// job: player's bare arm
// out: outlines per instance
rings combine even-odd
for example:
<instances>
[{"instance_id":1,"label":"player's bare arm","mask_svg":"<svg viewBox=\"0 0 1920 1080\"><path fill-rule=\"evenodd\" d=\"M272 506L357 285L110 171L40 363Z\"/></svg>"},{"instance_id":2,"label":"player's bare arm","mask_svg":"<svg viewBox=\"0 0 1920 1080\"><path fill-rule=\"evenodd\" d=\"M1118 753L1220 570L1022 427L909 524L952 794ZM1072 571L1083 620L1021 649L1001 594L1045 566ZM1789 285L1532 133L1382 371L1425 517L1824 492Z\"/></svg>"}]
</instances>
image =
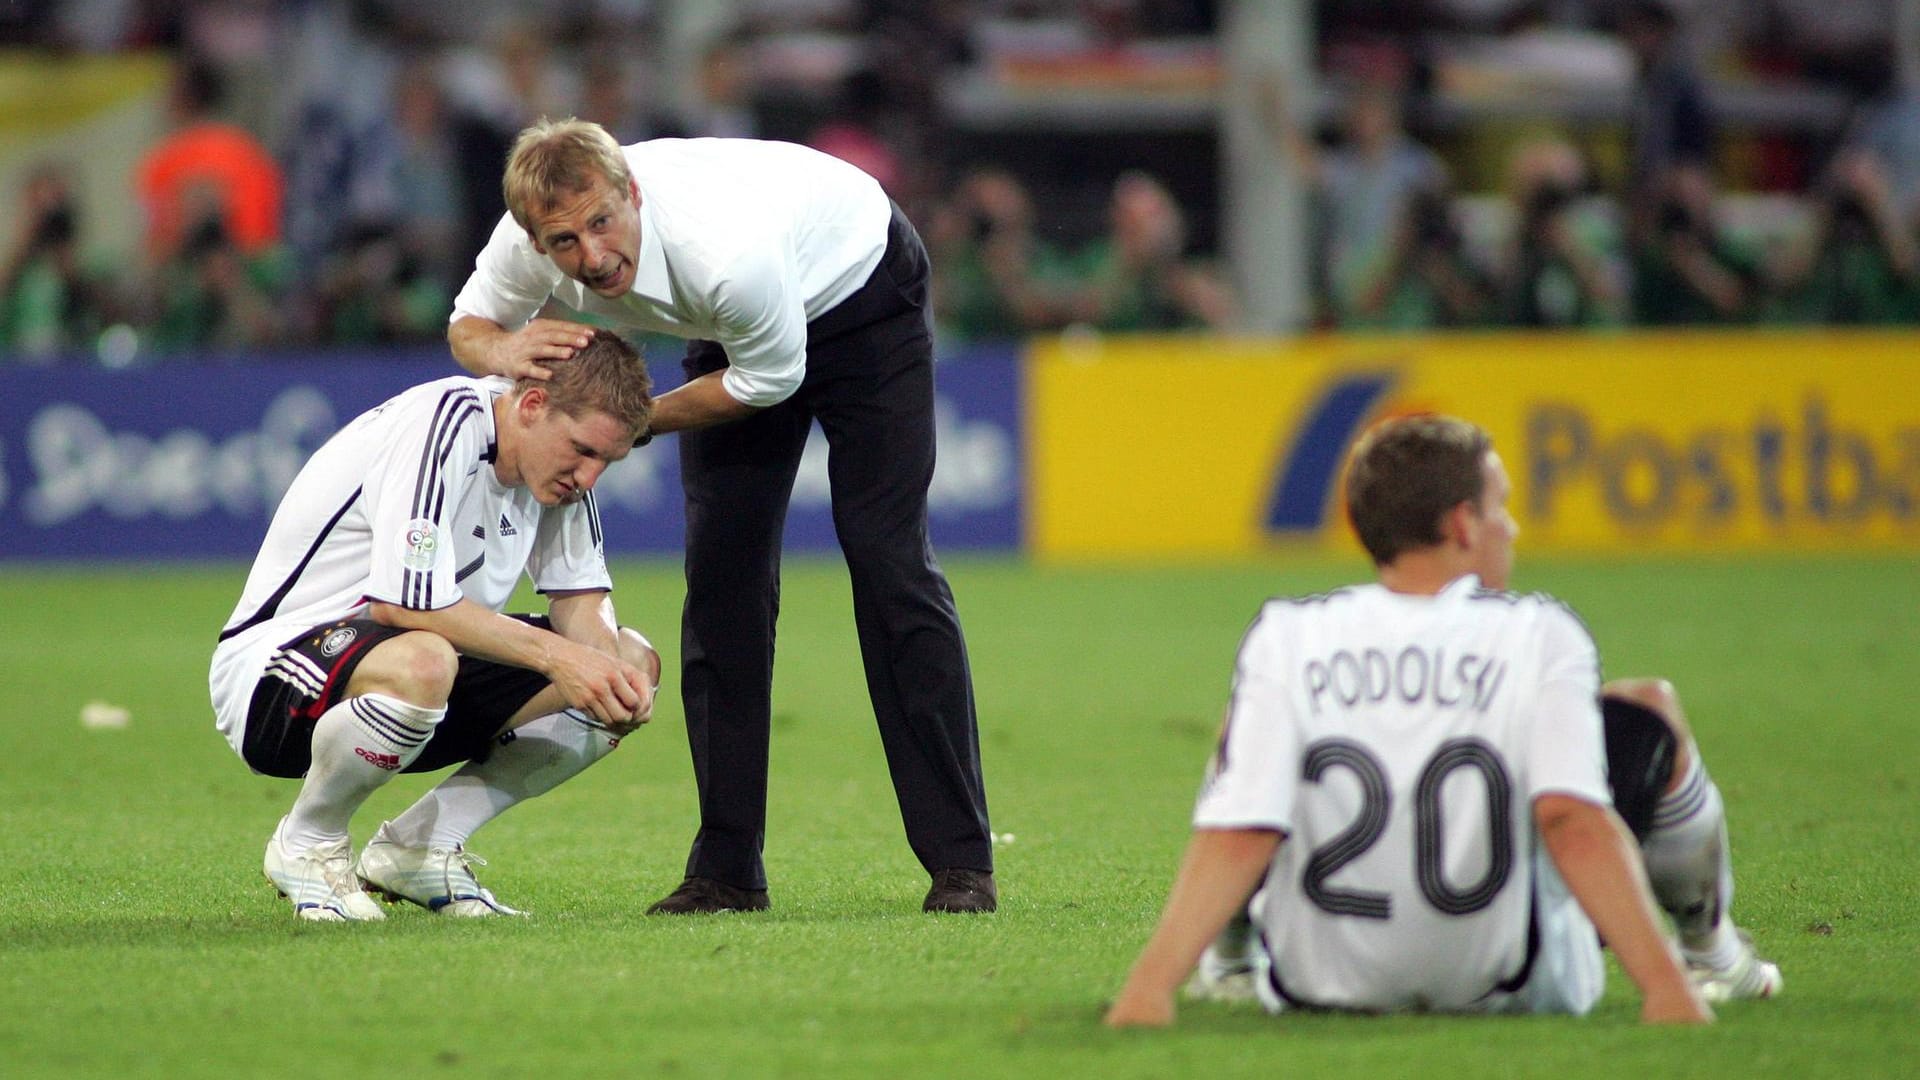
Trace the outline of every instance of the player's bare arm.
<instances>
[{"instance_id":1,"label":"player's bare arm","mask_svg":"<svg viewBox=\"0 0 1920 1080\"><path fill-rule=\"evenodd\" d=\"M492 611L465 599L436 610L416 610L376 601L369 606L369 616L384 625L432 632L446 639L460 653L538 671L547 677L569 706L583 710L603 725L629 724L650 694L644 700L640 689L647 681L636 668L612 655Z\"/></svg>"},{"instance_id":2,"label":"player's bare arm","mask_svg":"<svg viewBox=\"0 0 1920 1080\"><path fill-rule=\"evenodd\" d=\"M610 594L600 589L549 593L549 619L555 631L563 637L621 660L620 639L621 633ZM626 724L610 726L616 734L625 735L650 721L659 679L657 654L651 654L653 666L650 671L622 660L638 676L627 681L640 695L643 701ZM627 634L651 650L651 646L630 629Z\"/></svg>"},{"instance_id":3,"label":"player's bare arm","mask_svg":"<svg viewBox=\"0 0 1920 1080\"><path fill-rule=\"evenodd\" d=\"M593 328L561 319L535 318L519 329L510 331L483 317L466 314L449 326L448 339L455 359L466 370L476 375L502 375L512 378L528 377L544 380L552 376L547 364L570 359L589 342Z\"/></svg>"},{"instance_id":4,"label":"player's bare arm","mask_svg":"<svg viewBox=\"0 0 1920 1080\"><path fill-rule=\"evenodd\" d=\"M722 380L723 371L710 372L656 398L649 426L650 434L663 434L700 428L741 419L759 410L736 399L725 389Z\"/></svg>"},{"instance_id":5,"label":"player's bare arm","mask_svg":"<svg viewBox=\"0 0 1920 1080\"><path fill-rule=\"evenodd\" d=\"M1569 796L1548 794L1534 800L1534 817L1542 839L1563 880L1643 996L1642 1021L1650 1023L1709 1023L1714 1016L1687 976L1676 949L1661 928L1643 868L1630 833L1612 809Z\"/></svg>"},{"instance_id":6,"label":"player's bare arm","mask_svg":"<svg viewBox=\"0 0 1920 1080\"><path fill-rule=\"evenodd\" d=\"M1129 973L1129 977L1104 1018L1109 1027L1166 1026L1174 1022L1176 990L1194 968L1204 950L1252 894L1269 867L1282 838L1279 832L1259 829L1197 829L1192 836L1158 926Z\"/></svg>"}]
</instances>

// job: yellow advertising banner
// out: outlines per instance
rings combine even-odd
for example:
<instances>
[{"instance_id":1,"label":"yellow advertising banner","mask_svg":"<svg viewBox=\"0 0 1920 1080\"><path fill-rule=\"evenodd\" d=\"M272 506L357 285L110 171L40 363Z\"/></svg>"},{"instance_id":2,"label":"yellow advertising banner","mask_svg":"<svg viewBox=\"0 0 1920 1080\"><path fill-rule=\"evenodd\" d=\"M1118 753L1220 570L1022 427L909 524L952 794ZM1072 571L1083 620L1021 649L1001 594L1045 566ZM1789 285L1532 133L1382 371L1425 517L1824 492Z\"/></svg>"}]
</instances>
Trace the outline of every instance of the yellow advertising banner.
<instances>
[{"instance_id":1,"label":"yellow advertising banner","mask_svg":"<svg viewBox=\"0 0 1920 1080\"><path fill-rule=\"evenodd\" d=\"M1203 338L1056 339L1035 343L1028 366L1029 548L1045 558L1240 555L1299 541L1349 546L1339 495L1340 465L1354 437L1381 417L1428 410L1460 415L1489 429L1509 469L1526 550L1603 553L1920 549L1920 335L1900 332L1699 332L1576 336L1515 334L1313 338L1285 342Z\"/></svg>"}]
</instances>

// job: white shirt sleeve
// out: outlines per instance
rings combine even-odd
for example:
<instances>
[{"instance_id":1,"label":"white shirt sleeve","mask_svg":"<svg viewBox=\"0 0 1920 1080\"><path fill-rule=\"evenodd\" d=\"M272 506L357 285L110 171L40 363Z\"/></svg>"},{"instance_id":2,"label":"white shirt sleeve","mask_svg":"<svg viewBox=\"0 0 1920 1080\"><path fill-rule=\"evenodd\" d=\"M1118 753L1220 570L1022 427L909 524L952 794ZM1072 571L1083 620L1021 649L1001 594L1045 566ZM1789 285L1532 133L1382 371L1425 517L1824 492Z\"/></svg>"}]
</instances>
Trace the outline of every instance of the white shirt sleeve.
<instances>
[{"instance_id":1,"label":"white shirt sleeve","mask_svg":"<svg viewBox=\"0 0 1920 1080\"><path fill-rule=\"evenodd\" d=\"M440 609L454 604L464 595L456 581L455 546L449 524L472 478L467 467L486 452L485 404L472 389L451 389L441 398L430 418L409 424L387 441L368 469L361 494L367 506L372 550L365 597L416 610Z\"/></svg>"},{"instance_id":2,"label":"white shirt sleeve","mask_svg":"<svg viewBox=\"0 0 1920 1080\"><path fill-rule=\"evenodd\" d=\"M520 328L537 314L564 276L547 257L537 251L523 229L510 215L504 215L476 260L476 268L454 301L450 322L469 316L482 317L508 330Z\"/></svg>"},{"instance_id":3,"label":"white shirt sleeve","mask_svg":"<svg viewBox=\"0 0 1920 1080\"><path fill-rule=\"evenodd\" d=\"M1286 654L1274 614L1269 610L1249 629L1237 659L1225 729L1194 811L1193 824L1196 828L1268 828L1289 831L1298 780L1299 732L1292 715L1292 696L1283 682L1281 661Z\"/></svg>"},{"instance_id":4,"label":"white shirt sleeve","mask_svg":"<svg viewBox=\"0 0 1920 1080\"><path fill-rule=\"evenodd\" d=\"M594 496L589 492L581 502L543 510L526 571L540 593L586 590L611 590L612 586L604 555L603 537Z\"/></svg>"},{"instance_id":5,"label":"white shirt sleeve","mask_svg":"<svg viewBox=\"0 0 1920 1080\"><path fill-rule=\"evenodd\" d=\"M796 268L787 257L757 254L736 260L716 286L714 308L716 338L728 354L729 366L722 374L723 388L739 402L756 407L772 406L794 394L805 377L807 319Z\"/></svg>"},{"instance_id":6,"label":"white shirt sleeve","mask_svg":"<svg viewBox=\"0 0 1920 1080\"><path fill-rule=\"evenodd\" d=\"M1564 794L1601 805L1613 805L1607 781L1605 747L1599 701L1599 666L1596 646L1587 630L1571 612L1553 601L1542 599L1544 607L1539 629L1540 683L1530 710L1527 799L1550 793Z\"/></svg>"}]
</instances>

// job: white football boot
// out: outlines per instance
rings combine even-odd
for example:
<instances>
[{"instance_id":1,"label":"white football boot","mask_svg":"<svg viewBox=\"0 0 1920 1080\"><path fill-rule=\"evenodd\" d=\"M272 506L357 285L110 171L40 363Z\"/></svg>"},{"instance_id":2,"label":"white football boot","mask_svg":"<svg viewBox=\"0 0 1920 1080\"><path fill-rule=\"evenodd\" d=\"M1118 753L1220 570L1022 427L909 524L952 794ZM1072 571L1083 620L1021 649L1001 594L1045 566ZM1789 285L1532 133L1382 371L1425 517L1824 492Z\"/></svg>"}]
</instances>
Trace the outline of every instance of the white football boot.
<instances>
[{"instance_id":1,"label":"white football boot","mask_svg":"<svg viewBox=\"0 0 1920 1080\"><path fill-rule=\"evenodd\" d=\"M1716 968L1687 957L1690 976L1704 999L1710 1004L1717 1005L1736 1000L1772 998L1781 992L1784 981L1777 965L1757 954L1749 934L1739 930L1739 954L1732 963L1724 967Z\"/></svg>"},{"instance_id":2,"label":"white football boot","mask_svg":"<svg viewBox=\"0 0 1920 1080\"><path fill-rule=\"evenodd\" d=\"M1247 914L1244 910L1236 915L1202 954L1192 976L1182 990L1188 1000L1233 1003L1254 1002L1258 1000L1257 981L1265 977L1268 959L1255 934Z\"/></svg>"},{"instance_id":3,"label":"white football boot","mask_svg":"<svg viewBox=\"0 0 1920 1080\"><path fill-rule=\"evenodd\" d=\"M525 913L499 902L490 891L478 885L470 866L485 865L485 860L458 847L451 849L402 846L390 837L387 823L383 823L361 853L357 874L366 892L379 893L390 901L407 900L444 916L461 917L521 916Z\"/></svg>"},{"instance_id":4,"label":"white football boot","mask_svg":"<svg viewBox=\"0 0 1920 1080\"><path fill-rule=\"evenodd\" d=\"M302 852L290 852L283 846L282 839L286 821L283 817L266 847L263 870L268 881L293 904L296 916L302 920L331 922L384 920L385 916L379 905L366 896L353 872L350 846L347 838Z\"/></svg>"}]
</instances>

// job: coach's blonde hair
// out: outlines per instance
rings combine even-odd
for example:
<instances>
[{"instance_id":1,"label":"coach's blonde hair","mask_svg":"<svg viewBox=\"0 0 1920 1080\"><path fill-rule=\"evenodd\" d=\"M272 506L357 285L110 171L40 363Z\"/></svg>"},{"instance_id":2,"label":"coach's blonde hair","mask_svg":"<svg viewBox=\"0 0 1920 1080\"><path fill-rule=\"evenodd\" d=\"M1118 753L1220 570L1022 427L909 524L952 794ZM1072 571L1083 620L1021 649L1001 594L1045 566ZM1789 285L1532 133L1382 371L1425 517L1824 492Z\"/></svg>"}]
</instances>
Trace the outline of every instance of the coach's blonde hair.
<instances>
[{"instance_id":1,"label":"coach's blonde hair","mask_svg":"<svg viewBox=\"0 0 1920 1080\"><path fill-rule=\"evenodd\" d=\"M653 405L650 377L637 349L618 335L606 329L594 329L588 344L568 360L548 363L552 376L544 382L526 378L517 381L520 392L536 387L546 390L549 406L575 419L594 411L603 412L627 426L635 438L647 431Z\"/></svg>"},{"instance_id":2,"label":"coach's blonde hair","mask_svg":"<svg viewBox=\"0 0 1920 1080\"><path fill-rule=\"evenodd\" d=\"M626 193L631 183L631 174L618 142L600 125L570 117L559 121L543 118L520 132L511 150L503 179L503 197L512 217L530 236L533 232L532 215L552 205L560 195L583 192L596 176L607 181L617 192Z\"/></svg>"}]
</instances>

